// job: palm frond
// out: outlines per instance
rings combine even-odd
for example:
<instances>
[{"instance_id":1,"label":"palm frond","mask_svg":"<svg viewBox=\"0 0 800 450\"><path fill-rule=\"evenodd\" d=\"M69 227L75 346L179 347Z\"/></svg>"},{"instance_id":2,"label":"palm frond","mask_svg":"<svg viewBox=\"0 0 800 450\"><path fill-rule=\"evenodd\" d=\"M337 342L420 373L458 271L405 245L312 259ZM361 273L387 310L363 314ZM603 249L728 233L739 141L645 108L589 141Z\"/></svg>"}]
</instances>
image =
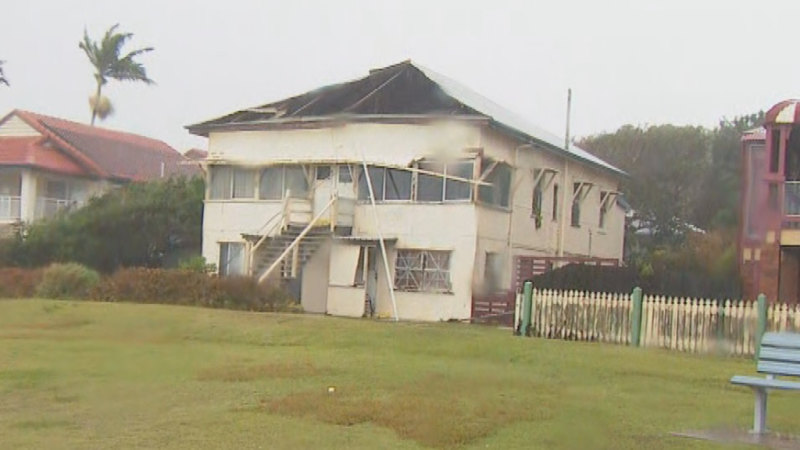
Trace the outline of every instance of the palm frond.
<instances>
[{"instance_id":1,"label":"palm frond","mask_svg":"<svg viewBox=\"0 0 800 450\"><path fill-rule=\"evenodd\" d=\"M5 77L3 70L3 67L2 67L5 61L0 60L0 84L4 84L9 87L9 83Z\"/></svg>"}]
</instances>

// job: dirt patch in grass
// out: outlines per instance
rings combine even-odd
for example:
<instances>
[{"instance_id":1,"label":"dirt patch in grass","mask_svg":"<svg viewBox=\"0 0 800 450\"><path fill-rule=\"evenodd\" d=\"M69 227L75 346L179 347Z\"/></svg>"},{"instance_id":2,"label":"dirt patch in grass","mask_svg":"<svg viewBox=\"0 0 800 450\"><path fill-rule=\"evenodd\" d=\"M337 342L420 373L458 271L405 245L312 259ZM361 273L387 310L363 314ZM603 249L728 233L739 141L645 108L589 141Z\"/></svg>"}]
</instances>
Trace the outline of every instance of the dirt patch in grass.
<instances>
[{"instance_id":1,"label":"dirt patch in grass","mask_svg":"<svg viewBox=\"0 0 800 450\"><path fill-rule=\"evenodd\" d=\"M309 362L277 362L257 365L246 365L239 363L205 369L200 372L197 378L202 381L244 382L270 378L290 378L314 376L320 373L320 369Z\"/></svg>"},{"instance_id":2,"label":"dirt patch in grass","mask_svg":"<svg viewBox=\"0 0 800 450\"><path fill-rule=\"evenodd\" d=\"M369 422L391 429L404 439L410 439L429 447L448 448L463 446L489 435L498 429L520 420L545 420L551 417L543 402L540 407L529 405L513 396L514 390L520 388L512 383L503 385L494 380L492 384L481 386L480 380L436 374L425 377L419 381L383 395L365 393L356 388L338 388L332 393L325 391L296 393L277 399L264 399L260 408L275 414L304 417L309 416L326 423L348 426Z\"/></svg>"}]
</instances>

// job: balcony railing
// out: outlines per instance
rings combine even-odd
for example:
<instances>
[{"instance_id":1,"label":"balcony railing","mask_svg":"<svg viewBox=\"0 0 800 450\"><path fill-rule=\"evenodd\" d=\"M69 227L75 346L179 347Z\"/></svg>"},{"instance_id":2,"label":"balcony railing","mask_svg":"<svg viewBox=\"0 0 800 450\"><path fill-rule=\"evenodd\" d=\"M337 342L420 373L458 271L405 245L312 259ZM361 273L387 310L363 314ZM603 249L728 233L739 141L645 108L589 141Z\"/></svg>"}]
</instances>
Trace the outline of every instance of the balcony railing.
<instances>
[{"instance_id":1,"label":"balcony railing","mask_svg":"<svg viewBox=\"0 0 800 450\"><path fill-rule=\"evenodd\" d=\"M21 219L21 198L18 196L0 196L0 220L5 221L13 221Z\"/></svg>"},{"instance_id":2,"label":"balcony railing","mask_svg":"<svg viewBox=\"0 0 800 450\"><path fill-rule=\"evenodd\" d=\"M76 202L64 199L42 197L37 198L36 213L35 215L37 219L50 218L56 215L60 211L77 206Z\"/></svg>"},{"instance_id":3,"label":"balcony railing","mask_svg":"<svg viewBox=\"0 0 800 450\"><path fill-rule=\"evenodd\" d=\"M800 216L800 181L786 181L784 184L785 188L784 197L784 214L787 216Z\"/></svg>"}]
</instances>

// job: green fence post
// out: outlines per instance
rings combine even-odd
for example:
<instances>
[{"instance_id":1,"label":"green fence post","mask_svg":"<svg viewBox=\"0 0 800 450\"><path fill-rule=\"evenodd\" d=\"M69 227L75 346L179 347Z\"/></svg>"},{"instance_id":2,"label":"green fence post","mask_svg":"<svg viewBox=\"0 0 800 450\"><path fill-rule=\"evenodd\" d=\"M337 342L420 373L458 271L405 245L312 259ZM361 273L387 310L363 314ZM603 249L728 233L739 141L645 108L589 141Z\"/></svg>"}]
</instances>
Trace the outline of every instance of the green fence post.
<instances>
[{"instance_id":1,"label":"green fence post","mask_svg":"<svg viewBox=\"0 0 800 450\"><path fill-rule=\"evenodd\" d=\"M755 358L757 359L760 353L761 341L764 334L766 330L767 316L767 306L766 297L764 294L760 294L757 299L757 315L758 313L757 321L756 346Z\"/></svg>"},{"instance_id":2,"label":"green fence post","mask_svg":"<svg viewBox=\"0 0 800 450\"><path fill-rule=\"evenodd\" d=\"M642 310L643 296L642 289L638 287L634 287L632 294L632 306L631 329L631 345L636 347L640 346L642 315Z\"/></svg>"},{"instance_id":3,"label":"green fence post","mask_svg":"<svg viewBox=\"0 0 800 450\"><path fill-rule=\"evenodd\" d=\"M531 335L532 300L533 283L529 281L524 282L523 295L522 325L520 331L520 335L527 336Z\"/></svg>"}]
</instances>

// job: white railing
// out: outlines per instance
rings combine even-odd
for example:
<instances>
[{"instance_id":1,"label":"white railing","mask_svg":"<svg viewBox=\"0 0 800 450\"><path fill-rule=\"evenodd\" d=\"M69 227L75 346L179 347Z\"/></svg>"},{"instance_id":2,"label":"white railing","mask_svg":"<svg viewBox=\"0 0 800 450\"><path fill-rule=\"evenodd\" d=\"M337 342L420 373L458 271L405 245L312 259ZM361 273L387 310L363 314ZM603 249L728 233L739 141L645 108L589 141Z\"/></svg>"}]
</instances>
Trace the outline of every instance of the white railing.
<instances>
[{"instance_id":1,"label":"white railing","mask_svg":"<svg viewBox=\"0 0 800 450\"><path fill-rule=\"evenodd\" d=\"M788 216L800 216L800 181L786 181L784 184L784 214Z\"/></svg>"},{"instance_id":2,"label":"white railing","mask_svg":"<svg viewBox=\"0 0 800 450\"><path fill-rule=\"evenodd\" d=\"M21 217L21 196L0 196L0 220L19 220Z\"/></svg>"},{"instance_id":3,"label":"white railing","mask_svg":"<svg viewBox=\"0 0 800 450\"><path fill-rule=\"evenodd\" d=\"M38 219L45 218L50 218L56 215L60 211L74 205L77 206L77 203L69 200L43 197L39 197L37 200L35 217Z\"/></svg>"}]
</instances>

